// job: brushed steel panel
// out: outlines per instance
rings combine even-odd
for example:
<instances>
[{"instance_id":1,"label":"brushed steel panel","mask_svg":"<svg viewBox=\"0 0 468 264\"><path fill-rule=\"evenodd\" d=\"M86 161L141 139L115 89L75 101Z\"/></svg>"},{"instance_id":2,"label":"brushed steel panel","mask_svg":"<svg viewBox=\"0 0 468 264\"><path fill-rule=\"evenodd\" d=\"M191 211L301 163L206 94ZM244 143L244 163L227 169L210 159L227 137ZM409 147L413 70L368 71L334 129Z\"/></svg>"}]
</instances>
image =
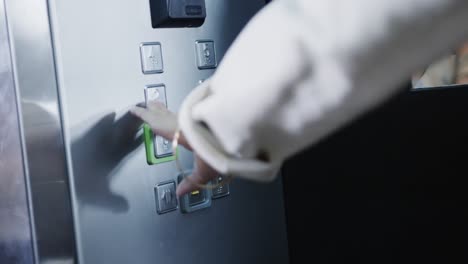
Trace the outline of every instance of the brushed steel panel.
<instances>
[{"instance_id":1,"label":"brushed steel panel","mask_svg":"<svg viewBox=\"0 0 468 264\"><path fill-rule=\"evenodd\" d=\"M33 249L31 228L27 194L27 186L23 166L23 161L20 137L20 127L19 120L13 75L9 41L7 31L6 16L4 6L4 2L0 1L0 237L0 263L8 263L29 264L33 264Z\"/></svg>"},{"instance_id":2,"label":"brushed steel panel","mask_svg":"<svg viewBox=\"0 0 468 264\"><path fill-rule=\"evenodd\" d=\"M214 40L218 62L222 59L223 55L245 23L263 6L264 1L256 0L207 0L207 19L201 28L165 29L152 29L148 0L122 1L101 0L63 1L49 0L61 102L65 127L64 131L72 188L72 196L79 263L180 263L184 262L197 263L250 263L288 263L288 257L281 180L267 186L236 180L231 186L231 195L213 202L211 208L184 215L177 210L163 215L157 215L154 193L154 188L158 183L176 179L177 172L172 162L148 166L139 134L139 123L126 113L130 106L144 101L144 86L165 83L168 108L176 112L184 98L199 81L208 78L215 69L199 70L197 66L195 47L196 40ZM141 73L140 44L146 42L161 42L165 72L159 74L145 75ZM186 151L181 151L181 158L185 168L191 168L193 155Z\"/></svg>"},{"instance_id":3,"label":"brushed steel panel","mask_svg":"<svg viewBox=\"0 0 468 264\"><path fill-rule=\"evenodd\" d=\"M51 36L47 1L23 0L4 0L8 16L8 24L10 32L15 79L15 84L20 98L20 114L22 123L26 160L27 178L30 182L30 188L33 212L34 226L39 227L35 230L35 247L37 251L38 263L73 263L75 258L71 204L69 196L68 180L61 120L55 71L54 58Z\"/></svg>"}]
</instances>

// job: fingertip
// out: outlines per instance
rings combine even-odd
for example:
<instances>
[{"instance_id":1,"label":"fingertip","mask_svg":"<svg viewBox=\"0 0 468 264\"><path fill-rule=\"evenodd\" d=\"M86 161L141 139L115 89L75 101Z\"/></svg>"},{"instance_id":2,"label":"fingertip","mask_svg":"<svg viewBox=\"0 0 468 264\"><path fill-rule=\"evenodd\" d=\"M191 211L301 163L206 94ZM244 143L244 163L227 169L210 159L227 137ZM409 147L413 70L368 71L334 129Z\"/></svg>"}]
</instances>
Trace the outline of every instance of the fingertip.
<instances>
[{"instance_id":1,"label":"fingertip","mask_svg":"<svg viewBox=\"0 0 468 264\"><path fill-rule=\"evenodd\" d=\"M178 198L179 198L185 194L189 192L188 189L188 184L186 180L184 178L178 185L176 189L176 194Z\"/></svg>"},{"instance_id":2,"label":"fingertip","mask_svg":"<svg viewBox=\"0 0 468 264\"><path fill-rule=\"evenodd\" d=\"M153 110L163 110L167 109L165 105L161 102L156 100L151 100L153 101L149 101L147 105L147 108Z\"/></svg>"},{"instance_id":3,"label":"fingertip","mask_svg":"<svg viewBox=\"0 0 468 264\"><path fill-rule=\"evenodd\" d=\"M141 118L143 114L144 109L140 107L136 106L133 107L128 111L133 115Z\"/></svg>"},{"instance_id":4,"label":"fingertip","mask_svg":"<svg viewBox=\"0 0 468 264\"><path fill-rule=\"evenodd\" d=\"M180 197L188 193L196 190L199 189L197 186L190 181L185 178L178 184L178 185L176 189L176 194L179 198ZM191 175L187 177L192 177L192 175Z\"/></svg>"}]
</instances>

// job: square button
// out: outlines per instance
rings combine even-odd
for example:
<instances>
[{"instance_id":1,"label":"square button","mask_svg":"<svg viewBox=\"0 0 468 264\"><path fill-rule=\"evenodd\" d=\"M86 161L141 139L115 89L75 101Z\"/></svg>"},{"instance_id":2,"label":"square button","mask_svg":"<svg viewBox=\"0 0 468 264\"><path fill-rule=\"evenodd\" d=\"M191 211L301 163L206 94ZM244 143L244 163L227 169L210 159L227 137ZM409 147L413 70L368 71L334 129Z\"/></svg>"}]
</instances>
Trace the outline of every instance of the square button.
<instances>
[{"instance_id":1,"label":"square button","mask_svg":"<svg viewBox=\"0 0 468 264\"><path fill-rule=\"evenodd\" d=\"M207 69L216 68L217 64L215 52L215 48L214 43L213 41L206 40L199 40L201 41L196 41L197 63L199 69Z\"/></svg>"},{"instance_id":2,"label":"square button","mask_svg":"<svg viewBox=\"0 0 468 264\"><path fill-rule=\"evenodd\" d=\"M215 187L212 191L212 198L215 199L219 198L224 197L230 194L229 185L229 183L224 183L226 184L221 185L216 188ZM215 185L222 181L225 180L225 177L221 175L212 181L212 185L213 183Z\"/></svg>"},{"instance_id":3,"label":"square button","mask_svg":"<svg viewBox=\"0 0 468 264\"><path fill-rule=\"evenodd\" d=\"M163 158L169 156L170 156L173 154L172 145L170 141L158 135L156 135L154 140L155 154L156 158Z\"/></svg>"},{"instance_id":4,"label":"square button","mask_svg":"<svg viewBox=\"0 0 468 264\"><path fill-rule=\"evenodd\" d=\"M148 104L148 102L153 101L158 101L163 104L167 107L167 102L166 95L165 86L161 84L162 85L150 85L145 87L145 103Z\"/></svg>"},{"instance_id":5,"label":"square button","mask_svg":"<svg viewBox=\"0 0 468 264\"><path fill-rule=\"evenodd\" d=\"M174 181L169 181L171 182L162 183L158 185L155 189L156 202L157 206L157 210L158 214L162 214L176 209L177 207L176 186Z\"/></svg>"},{"instance_id":6,"label":"square button","mask_svg":"<svg viewBox=\"0 0 468 264\"><path fill-rule=\"evenodd\" d=\"M155 42L153 43L144 43L140 45L140 51L142 71L145 74L163 73L163 64L161 47L160 43Z\"/></svg>"},{"instance_id":7,"label":"square button","mask_svg":"<svg viewBox=\"0 0 468 264\"><path fill-rule=\"evenodd\" d=\"M191 213L203 209L211 207L211 196L212 194L210 189L203 189L201 190L193 191L187 194L183 195L180 199L180 208L183 213ZM179 184L184 176L179 174L178 179ZM188 171L183 174L188 175L192 173Z\"/></svg>"},{"instance_id":8,"label":"square button","mask_svg":"<svg viewBox=\"0 0 468 264\"><path fill-rule=\"evenodd\" d=\"M194 191L193 191L188 194L189 198L189 206L193 206L204 202L205 200L206 195L204 191L205 190L196 190Z\"/></svg>"},{"instance_id":9,"label":"square button","mask_svg":"<svg viewBox=\"0 0 468 264\"><path fill-rule=\"evenodd\" d=\"M145 88L145 103L147 104L151 101L158 101L167 107L167 103L166 96L165 86L161 84L162 85L150 85ZM160 136L156 135L153 143L154 145L154 152L156 158L162 158L173 155L171 144L172 143Z\"/></svg>"}]
</instances>

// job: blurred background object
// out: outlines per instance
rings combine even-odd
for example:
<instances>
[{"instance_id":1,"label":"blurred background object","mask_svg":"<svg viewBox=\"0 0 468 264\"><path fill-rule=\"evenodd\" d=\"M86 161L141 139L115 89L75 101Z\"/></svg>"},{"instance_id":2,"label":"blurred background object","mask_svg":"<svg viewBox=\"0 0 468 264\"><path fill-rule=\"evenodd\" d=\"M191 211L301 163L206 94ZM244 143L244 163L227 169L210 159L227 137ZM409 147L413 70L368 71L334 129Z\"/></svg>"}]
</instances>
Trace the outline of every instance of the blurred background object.
<instances>
[{"instance_id":1,"label":"blurred background object","mask_svg":"<svg viewBox=\"0 0 468 264\"><path fill-rule=\"evenodd\" d=\"M448 54L431 64L425 69L422 71L415 73L412 78L413 88L435 87L455 85L468 84L468 42L459 48Z\"/></svg>"}]
</instances>

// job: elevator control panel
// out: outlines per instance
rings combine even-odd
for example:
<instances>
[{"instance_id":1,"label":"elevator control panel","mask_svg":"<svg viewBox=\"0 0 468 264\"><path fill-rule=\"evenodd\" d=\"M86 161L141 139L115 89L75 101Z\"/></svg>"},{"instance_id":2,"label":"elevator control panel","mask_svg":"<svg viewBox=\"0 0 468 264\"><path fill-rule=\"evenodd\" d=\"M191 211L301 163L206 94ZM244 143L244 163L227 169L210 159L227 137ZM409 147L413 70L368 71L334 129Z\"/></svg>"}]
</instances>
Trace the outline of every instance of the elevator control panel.
<instances>
[{"instance_id":1,"label":"elevator control panel","mask_svg":"<svg viewBox=\"0 0 468 264\"><path fill-rule=\"evenodd\" d=\"M199 189L201 190L196 190L184 195L180 198L180 208L183 214L184 213L189 213L202 209L207 208L211 206L212 194L211 190L209 189ZM183 180L184 176L180 175L179 175L177 179L179 183ZM190 173L185 174L190 176Z\"/></svg>"},{"instance_id":2,"label":"elevator control panel","mask_svg":"<svg viewBox=\"0 0 468 264\"><path fill-rule=\"evenodd\" d=\"M174 157L170 141L158 135L154 135L151 128L148 124L143 125L144 133L143 133L146 152L147 162L150 166L151 165L174 160ZM167 107L166 90L164 84L159 84L157 85L152 85L145 87L145 100L147 106L150 101L157 101L163 104Z\"/></svg>"},{"instance_id":3,"label":"elevator control panel","mask_svg":"<svg viewBox=\"0 0 468 264\"><path fill-rule=\"evenodd\" d=\"M157 28L194 27L200 27L204 23L206 16L205 0L150 0L150 7L152 27Z\"/></svg>"},{"instance_id":4,"label":"elevator control panel","mask_svg":"<svg viewBox=\"0 0 468 264\"><path fill-rule=\"evenodd\" d=\"M225 183L213 189L203 189L195 190L179 198L180 207L180 211L185 214L194 212L201 209L211 207L213 200L228 196L230 194L229 187L229 183ZM178 207L178 203L176 195L176 185L174 180L163 182L157 185L155 188L156 206L158 214L163 214L174 210ZM211 181L211 184L216 185L225 180L225 176L221 175ZM184 176L178 174L177 179L177 184L182 181ZM187 171L184 175L186 176L191 174L191 171Z\"/></svg>"}]
</instances>

